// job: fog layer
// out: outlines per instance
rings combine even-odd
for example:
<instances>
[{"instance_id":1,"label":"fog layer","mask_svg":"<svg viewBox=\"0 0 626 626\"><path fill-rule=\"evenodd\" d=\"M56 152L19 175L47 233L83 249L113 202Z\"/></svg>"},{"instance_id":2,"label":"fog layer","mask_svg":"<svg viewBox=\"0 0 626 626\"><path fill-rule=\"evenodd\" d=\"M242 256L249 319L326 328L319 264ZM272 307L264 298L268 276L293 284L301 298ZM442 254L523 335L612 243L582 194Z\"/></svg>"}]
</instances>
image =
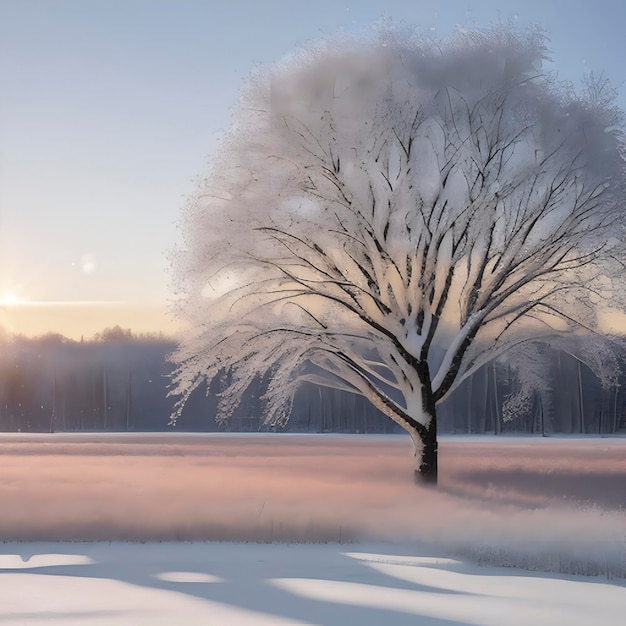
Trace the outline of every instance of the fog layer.
<instances>
[{"instance_id":1,"label":"fog layer","mask_svg":"<svg viewBox=\"0 0 626 626\"><path fill-rule=\"evenodd\" d=\"M489 561L560 569L622 572L626 548L626 439L540 439L444 440L440 445L440 488L421 488L413 479L408 438L399 436L255 435L4 435L0 436L0 538L5 541L63 540L177 540L345 542L367 539L430 542Z\"/></svg>"}]
</instances>

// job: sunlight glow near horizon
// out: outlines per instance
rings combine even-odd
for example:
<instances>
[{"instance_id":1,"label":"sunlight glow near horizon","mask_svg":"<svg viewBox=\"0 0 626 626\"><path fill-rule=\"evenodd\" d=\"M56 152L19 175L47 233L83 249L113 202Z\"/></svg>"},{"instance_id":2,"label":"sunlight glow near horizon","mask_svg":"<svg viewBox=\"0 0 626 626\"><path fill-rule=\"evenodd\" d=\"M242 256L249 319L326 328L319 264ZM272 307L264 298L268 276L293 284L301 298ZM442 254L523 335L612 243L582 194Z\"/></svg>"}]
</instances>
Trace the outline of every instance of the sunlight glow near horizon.
<instances>
[{"instance_id":1,"label":"sunlight glow near horizon","mask_svg":"<svg viewBox=\"0 0 626 626\"><path fill-rule=\"evenodd\" d=\"M105 0L80 1L6 0L0 4L0 131L4 140L0 157L0 326L33 335L51 331L75 337L97 325L131 327L138 332L171 329L167 302L170 298L167 253L178 242L177 220L197 176L206 170L206 157L215 153L244 79L260 63L273 63L299 46L336 32L363 33L388 16L400 26L410 25L445 38L455 25L513 19L521 28L540 22L552 37L549 53L561 78L577 82L586 70L604 71L618 89L618 104L626 108L626 71L621 63L625 50L620 26L626 22L626 7L609 0L586 2L527 0L425 0L417 4L408 0L372 0L345 6L330 0L316 2L268 0L262 3L238 0L219 6L187 0L135 0L127 6ZM626 332L626 316L621 314L622 332Z\"/></svg>"},{"instance_id":2,"label":"sunlight glow near horizon","mask_svg":"<svg viewBox=\"0 0 626 626\"><path fill-rule=\"evenodd\" d=\"M5 291L0 299L0 307L8 307L18 305L23 303L24 301L16 295L11 291Z\"/></svg>"},{"instance_id":3,"label":"sunlight glow near horizon","mask_svg":"<svg viewBox=\"0 0 626 626\"><path fill-rule=\"evenodd\" d=\"M0 329L15 335L42 336L52 333L57 333L73 340L93 337L104 329L119 326L130 329L135 333L150 333L174 336L181 326L173 320L167 305L156 302L151 303L88 301L63 302L23 301L9 306L0 304Z\"/></svg>"}]
</instances>

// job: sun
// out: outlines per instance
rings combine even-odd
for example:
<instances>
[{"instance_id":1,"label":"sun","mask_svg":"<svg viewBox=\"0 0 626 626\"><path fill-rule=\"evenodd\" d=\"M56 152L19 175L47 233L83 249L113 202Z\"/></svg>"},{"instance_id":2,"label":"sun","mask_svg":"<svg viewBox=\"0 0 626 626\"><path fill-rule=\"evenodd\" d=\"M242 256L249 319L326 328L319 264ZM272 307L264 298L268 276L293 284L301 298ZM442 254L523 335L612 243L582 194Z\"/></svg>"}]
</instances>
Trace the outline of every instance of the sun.
<instances>
[{"instance_id":1,"label":"sun","mask_svg":"<svg viewBox=\"0 0 626 626\"><path fill-rule=\"evenodd\" d=\"M14 306L20 304L22 301L16 294L11 291L5 291L0 299L0 306L7 307Z\"/></svg>"}]
</instances>

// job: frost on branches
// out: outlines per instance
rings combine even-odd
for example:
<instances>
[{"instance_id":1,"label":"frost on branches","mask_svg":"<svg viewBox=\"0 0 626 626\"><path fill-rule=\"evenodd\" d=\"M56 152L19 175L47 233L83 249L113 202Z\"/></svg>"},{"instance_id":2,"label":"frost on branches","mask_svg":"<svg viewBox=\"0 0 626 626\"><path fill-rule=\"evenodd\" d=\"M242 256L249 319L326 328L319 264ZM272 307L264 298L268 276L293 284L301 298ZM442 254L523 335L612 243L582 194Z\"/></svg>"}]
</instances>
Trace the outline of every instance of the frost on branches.
<instances>
[{"instance_id":1,"label":"frost on branches","mask_svg":"<svg viewBox=\"0 0 626 626\"><path fill-rule=\"evenodd\" d=\"M375 40L338 39L301 52L252 78L242 96L231 127L207 175L188 204L183 221L184 243L174 256L180 314L190 327L174 357L177 368L172 391L180 396L178 414L195 388L205 383L221 395L218 420L228 420L254 376L265 375L265 423L282 424L288 419L294 391L303 379L362 395L412 435L417 467L425 481L437 482L436 406L467 374L528 338L548 338L595 325L597 307L615 294L613 282L622 270L624 232L619 220L624 189L621 115L601 94L584 98L568 94L540 71L546 43L541 32L520 34L503 26L486 31L460 32L444 45L403 38L387 32Z\"/></svg>"}]
</instances>

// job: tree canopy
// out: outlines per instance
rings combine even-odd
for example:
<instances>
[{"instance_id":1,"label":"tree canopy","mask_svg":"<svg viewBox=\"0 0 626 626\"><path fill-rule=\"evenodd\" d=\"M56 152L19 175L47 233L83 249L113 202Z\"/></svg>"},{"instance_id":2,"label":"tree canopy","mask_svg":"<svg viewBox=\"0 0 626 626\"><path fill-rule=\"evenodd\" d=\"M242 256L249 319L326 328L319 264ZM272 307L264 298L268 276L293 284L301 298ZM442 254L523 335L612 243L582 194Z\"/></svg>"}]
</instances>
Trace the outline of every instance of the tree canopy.
<instances>
[{"instance_id":1,"label":"tree canopy","mask_svg":"<svg viewBox=\"0 0 626 626\"><path fill-rule=\"evenodd\" d=\"M296 53L275 66L256 72L243 92L231 128L183 215L183 245L174 255L180 312L190 327L173 358L178 366L173 389L183 406L193 389L205 382L221 394L220 417L227 420L256 374L267 377L265 421L279 424L288 419L294 391L303 379L360 393L411 434L415 443L422 472L436 472L436 405L473 370L529 338L548 338L597 327L597 310L619 294L616 282L623 280L625 171L622 117L599 80L589 79L588 95L579 96L542 72L547 40L541 31L519 32L502 25L485 30L459 31L444 44L384 31L373 39L335 38Z\"/></svg>"}]
</instances>

